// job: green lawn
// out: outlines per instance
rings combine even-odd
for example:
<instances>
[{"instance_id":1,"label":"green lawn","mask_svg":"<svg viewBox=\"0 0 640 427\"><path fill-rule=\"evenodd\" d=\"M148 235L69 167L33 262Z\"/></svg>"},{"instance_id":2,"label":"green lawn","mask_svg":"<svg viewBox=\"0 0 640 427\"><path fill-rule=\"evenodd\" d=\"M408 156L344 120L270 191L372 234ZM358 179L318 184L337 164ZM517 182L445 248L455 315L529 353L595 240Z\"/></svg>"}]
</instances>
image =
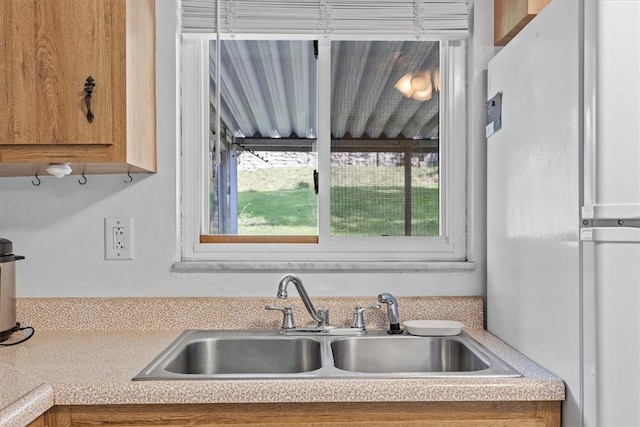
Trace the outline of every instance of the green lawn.
<instances>
[{"instance_id":1,"label":"green lawn","mask_svg":"<svg viewBox=\"0 0 640 427\"><path fill-rule=\"evenodd\" d=\"M405 236L404 212L404 187L361 187L333 187L331 193L331 221L332 235L347 236ZM439 193L437 188L412 188L412 225L411 236L430 236L439 234L438 205Z\"/></svg>"},{"instance_id":2,"label":"green lawn","mask_svg":"<svg viewBox=\"0 0 640 427\"><path fill-rule=\"evenodd\" d=\"M282 168L276 169L244 172L239 176L238 211L238 234L257 234L261 235L276 234L317 235L317 217L316 196L312 189L313 183L311 179L313 168ZM343 236L404 236L404 187L396 185L383 186L357 185L357 178L353 178L343 186L334 186L331 191L331 219L332 235ZM412 193L412 236L437 236L439 232L438 214L439 196L437 185L425 185L424 178L418 180L414 178ZM403 169L397 168L396 174L401 174ZM358 177L366 176L366 172Z\"/></svg>"},{"instance_id":3,"label":"green lawn","mask_svg":"<svg viewBox=\"0 0 640 427\"><path fill-rule=\"evenodd\" d=\"M310 188L301 189L270 191L247 191L238 193L238 235L317 235L317 218L316 195Z\"/></svg>"}]
</instances>

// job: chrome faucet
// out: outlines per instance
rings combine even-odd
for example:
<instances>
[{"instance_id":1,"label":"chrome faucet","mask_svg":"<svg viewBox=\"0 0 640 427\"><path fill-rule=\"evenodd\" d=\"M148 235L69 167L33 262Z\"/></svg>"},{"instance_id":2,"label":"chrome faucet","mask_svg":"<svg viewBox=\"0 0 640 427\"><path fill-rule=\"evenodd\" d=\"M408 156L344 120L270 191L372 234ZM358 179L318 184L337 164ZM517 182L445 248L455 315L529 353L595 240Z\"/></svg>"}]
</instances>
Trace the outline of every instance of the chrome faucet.
<instances>
[{"instance_id":1,"label":"chrome faucet","mask_svg":"<svg viewBox=\"0 0 640 427\"><path fill-rule=\"evenodd\" d=\"M287 274L280 279L277 295L278 299L284 299L288 298L287 289L289 282L293 282L309 314L314 321L317 322L318 326L329 326L329 310L327 309L316 310L305 289L300 278L293 274Z\"/></svg>"},{"instance_id":2,"label":"chrome faucet","mask_svg":"<svg viewBox=\"0 0 640 427\"><path fill-rule=\"evenodd\" d=\"M378 294L378 302L387 304L387 312L389 320L390 328L387 332L389 334L401 334L402 332L399 321L398 304L397 300L392 294L385 292Z\"/></svg>"}]
</instances>

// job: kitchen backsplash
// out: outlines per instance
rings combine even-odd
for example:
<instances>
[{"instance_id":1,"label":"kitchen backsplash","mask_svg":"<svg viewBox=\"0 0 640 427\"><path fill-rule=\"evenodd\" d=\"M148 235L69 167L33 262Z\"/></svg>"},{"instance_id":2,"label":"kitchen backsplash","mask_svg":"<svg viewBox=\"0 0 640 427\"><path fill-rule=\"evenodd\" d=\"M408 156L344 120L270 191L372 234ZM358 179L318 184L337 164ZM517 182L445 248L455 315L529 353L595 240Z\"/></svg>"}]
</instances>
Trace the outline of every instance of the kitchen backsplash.
<instances>
[{"instance_id":1,"label":"kitchen backsplash","mask_svg":"<svg viewBox=\"0 0 640 427\"><path fill-rule=\"evenodd\" d=\"M285 301L274 298L250 297L224 298L220 297L178 298L155 298L17 298L17 320L24 326L31 326L37 330L155 330L279 328L282 320L282 313L275 311L267 311L264 307L269 304L292 306L297 326L301 326L312 322L300 298L292 297ZM398 297L400 320L426 319L456 320L464 323L467 328L483 328L483 299L479 297ZM377 302L375 296L367 297L320 297L312 299L316 308L330 308L330 323L347 326L351 323L355 305L367 306ZM366 327L372 329L383 329L389 326L384 305L380 311L370 310L365 313Z\"/></svg>"}]
</instances>

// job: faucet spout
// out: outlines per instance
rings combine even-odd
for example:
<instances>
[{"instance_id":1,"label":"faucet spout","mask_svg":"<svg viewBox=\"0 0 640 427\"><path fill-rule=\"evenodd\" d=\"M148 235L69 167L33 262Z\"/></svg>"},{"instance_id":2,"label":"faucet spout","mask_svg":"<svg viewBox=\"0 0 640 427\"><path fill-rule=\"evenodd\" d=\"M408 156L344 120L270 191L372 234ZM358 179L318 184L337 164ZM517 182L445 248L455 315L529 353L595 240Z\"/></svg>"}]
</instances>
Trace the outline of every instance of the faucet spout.
<instances>
[{"instance_id":1,"label":"faucet spout","mask_svg":"<svg viewBox=\"0 0 640 427\"><path fill-rule=\"evenodd\" d=\"M280 280L277 294L277 298L282 299L288 298L287 287L290 282L294 284L309 314L314 321L318 323L319 326L328 326L328 310L316 310L307 293L300 278L293 274L287 274Z\"/></svg>"},{"instance_id":2,"label":"faucet spout","mask_svg":"<svg viewBox=\"0 0 640 427\"><path fill-rule=\"evenodd\" d=\"M387 332L389 334L401 334L402 332L399 321L398 303L395 297L391 294L387 292L383 292L378 295L378 302L387 304L387 312L389 320L390 328Z\"/></svg>"}]
</instances>

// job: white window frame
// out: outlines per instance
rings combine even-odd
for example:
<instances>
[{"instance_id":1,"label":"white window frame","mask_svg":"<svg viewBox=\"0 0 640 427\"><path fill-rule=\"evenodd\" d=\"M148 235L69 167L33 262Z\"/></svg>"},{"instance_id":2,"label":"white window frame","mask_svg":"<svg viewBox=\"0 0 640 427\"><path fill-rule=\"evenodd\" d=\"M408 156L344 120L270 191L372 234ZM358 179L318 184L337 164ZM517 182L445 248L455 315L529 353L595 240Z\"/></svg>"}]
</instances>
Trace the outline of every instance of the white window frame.
<instances>
[{"instance_id":1,"label":"white window frame","mask_svg":"<svg viewBox=\"0 0 640 427\"><path fill-rule=\"evenodd\" d=\"M473 267L466 262L467 246L466 225L467 221L466 168L467 139L466 76L466 37L430 38L441 41L440 58L441 75L440 154L441 173L440 184L441 236L421 237L417 236L355 237L330 236L330 178L328 173L330 161L330 59L330 41L335 40L416 40L409 37L333 36L319 39L318 124L318 168L320 172L318 200L318 243L200 243L200 236L208 226L208 208L206 202L209 196L208 180L209 156L209 73L208 69L209 42L215 35L182 35L180 84L181 90L182 161L181 206L182 250L178 269L258 269L297 268L330 270L351 269L407 269L465 270ZM257 38L316 40L318 35L262 35ZM257 36L224 35L220 38L253 39Z\"/></svg>"}]
</instances>

